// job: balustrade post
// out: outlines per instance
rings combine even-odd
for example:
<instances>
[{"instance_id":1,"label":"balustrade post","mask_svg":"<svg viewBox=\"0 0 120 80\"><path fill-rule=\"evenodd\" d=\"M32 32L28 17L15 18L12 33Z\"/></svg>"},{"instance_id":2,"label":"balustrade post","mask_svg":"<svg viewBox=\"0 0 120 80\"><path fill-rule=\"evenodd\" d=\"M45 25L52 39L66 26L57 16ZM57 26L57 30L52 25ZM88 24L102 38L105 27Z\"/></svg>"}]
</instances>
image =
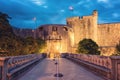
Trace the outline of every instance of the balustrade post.
<instances>
[{"instance_id":1,"label":"balustrade post","mask_svg":"<svg viewBox=\"0 0 120 80\"><path fill-rule=\"evenodd\" d=\"M113 57L109 57L111 58L112 66L112 75L111 73L112 77L112 80L120 80L119 75L120 77L120 56L111 56Z\"/></svg>"},{"instance_id":2,"label":"balustrade post","mask_svg":"<svg viewBox=\"0 0 120 80\"><path fill-rule=\"evenodd\" d=\"M1 69L0 73L1 77L0 75L0 80L7 80L7 74L8 70L7 65L9 58L7 57L4 57L0 58L0 69L1 67L0 71Z\"/></svg>"}]
</instances>

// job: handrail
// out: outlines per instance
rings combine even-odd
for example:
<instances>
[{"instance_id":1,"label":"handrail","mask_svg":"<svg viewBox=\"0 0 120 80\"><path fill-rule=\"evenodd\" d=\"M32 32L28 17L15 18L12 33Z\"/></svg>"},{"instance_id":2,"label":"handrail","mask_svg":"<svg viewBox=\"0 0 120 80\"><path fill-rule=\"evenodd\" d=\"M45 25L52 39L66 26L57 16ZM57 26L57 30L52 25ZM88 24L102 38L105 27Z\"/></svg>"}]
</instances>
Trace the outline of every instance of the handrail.
<instances>
[{"instance_id":1,"label":"handrail","mask_svg":"<svg viewBox=\"0 0 120 80\"><path fill-rule=\"evenodd\" d=\"M69 52L66 56L66 58L67 58L78 63L82 65L88 69L90 69L94 72L104 77L105 79L110 80L120 80L120 76L119 78L120 72L120 56L106 56L94 55L80 54L69 54Z\"/></svg>"},{"instance_id":2,"label":"handrail","mask_svg":"<svg viewBox=\"0 0 120 80\"><path fill-rule=\"evenodd\" d=\"M0 75L0 80L13 80L15 78L29 69L39 61L44 58L43 54L38 54L40 55L36 54L30 54L28 55L17 56L7 57L0 57L0 73L1 77Z\"/></svg>"}]
</instances>

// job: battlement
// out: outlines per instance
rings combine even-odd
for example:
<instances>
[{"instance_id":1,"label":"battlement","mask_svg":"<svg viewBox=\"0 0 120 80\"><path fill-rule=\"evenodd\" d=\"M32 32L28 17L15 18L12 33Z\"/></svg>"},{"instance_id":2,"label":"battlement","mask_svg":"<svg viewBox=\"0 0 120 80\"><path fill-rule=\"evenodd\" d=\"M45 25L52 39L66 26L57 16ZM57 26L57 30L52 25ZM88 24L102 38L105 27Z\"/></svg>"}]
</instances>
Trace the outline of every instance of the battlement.
<instances>
[{"instance_id":1,"label":"battlement","mask_svg":"<svg viewBox=\"0 0 120 80\"><path fill-rule=\"evenodd\" d=\"M70 21L80 20L80 17L78 15L77 17L73 17L67 18L67 22Z\"/></svg>"},{"instance_id":2,"label":"battlement","mask_svg":"<svg viewBox=\"0 0 120 80\"><path fill-rule=\"evenodd\" d=\"M81 20L93 18L93 16L81 16L83 17L78 16L77 17L73 17L67 18L67 22L71 21L70 22L72 21Z\"/></svg>"},{"instance_id":3,"label":"battlement","mask_svg":"<svg viewBox=\"0 0 120 80\"><path fill-rule=\"evenodd\" d=\"M78 20L91 19L95 17L96 16L97 18L98 14L98 11L96 10L94 10L92 14L93 15L85 16L80 16L82 17L79 16L67 18L66 21L69 22Z\"/></svg>"}]
</instances>

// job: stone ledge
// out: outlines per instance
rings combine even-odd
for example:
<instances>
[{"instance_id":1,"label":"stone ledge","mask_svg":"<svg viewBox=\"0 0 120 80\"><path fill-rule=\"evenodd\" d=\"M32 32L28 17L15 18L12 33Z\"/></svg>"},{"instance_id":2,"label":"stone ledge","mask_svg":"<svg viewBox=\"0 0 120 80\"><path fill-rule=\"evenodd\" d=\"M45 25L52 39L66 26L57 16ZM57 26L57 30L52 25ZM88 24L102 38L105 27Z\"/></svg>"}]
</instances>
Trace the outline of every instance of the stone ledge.
<instances>
[{"instance_id":1,"label":"stone ledge","mask_svg":"<svg viewBox=\"0 0 120 80\"><path fill-rule=\"evenodd\" d=\"M105 79L110 80L111 76L111 73L110 69L105 68L97 65L86 62L78 59L68 57L66 58L74 61L86 68L91 71L97 75L101 76Z\"/></svg>"},{"instance_id":2,"label":"stone ledge","mask_svg":"<svg viewBox=\"0 0 120 80\"><path fill-rule=\"evenodd\" d=\"M34 64L36 64L43 59L41 58L42 59L37 59L29 63L28 63L25 65L14 70L7 74L7 75L9 79L9 80L18 79L19 77L20 76L25 73L34 66L36 65Z\"/></svg>"}]
</instances>

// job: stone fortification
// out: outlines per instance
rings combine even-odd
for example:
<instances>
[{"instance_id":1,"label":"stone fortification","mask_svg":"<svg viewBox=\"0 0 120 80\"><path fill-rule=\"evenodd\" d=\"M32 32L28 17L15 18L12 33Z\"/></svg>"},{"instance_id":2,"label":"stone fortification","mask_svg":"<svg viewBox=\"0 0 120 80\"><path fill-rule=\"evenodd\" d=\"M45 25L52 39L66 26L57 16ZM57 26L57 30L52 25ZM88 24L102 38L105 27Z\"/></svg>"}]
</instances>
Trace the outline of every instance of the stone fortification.
<instances>
[{"instance_id":1,"label":"stone fortification","mask_svg":"<svg viewBox=\"0 0 120 80\"><path fill-rule=\"evenodd\" d=\"M83 39L85 38L89 38L93 40L100 46L100 50L102 51L102 55L107 54L107 55L111 55L111 54L115 53L115 49L116 43L117 45L120 39L120 23L113 23L99 24L97 23L98 17L98 13L95 9L92 14L93 15L88 16L78 17L67 18L67 25L70 27L72 27L74 34L74 43L75 41L74 46L78 47L77 46L78 42Z\"/></svg>"},{"instance_id":2,"label":"stone fortification","mask_svg":"<svg viewBox=\"0 0 120 80\"><path fill-rule=\"evenodd\" d=\"M39 37L47 41L48 45L49 48L51 43L52 45L52 41L48 41L48 39L56 37L55 38L57 39L57 37L62 39L59 43L58 45L61 46L62 52L75 52L77 48L77 45L79 41L85 38L89 38L95 41L100 47L100 49L102 53L102 55L110 55L114 53L115 53L115 47L118 43L120 39L120 23L115 23L103 24L99 24L97 23L98 17L98 13L95 9L90 16L75 17L67 18L67 25L66 25L57 24L43 25L34 30L30 30L26 29L27 30L21 29L14 29L15 34L22 37L33 36L31 37L37 38ZM56 42L55 46L57 44ZM49 53L49 50L48 51Z\"/></svg>"}]
</instances>

